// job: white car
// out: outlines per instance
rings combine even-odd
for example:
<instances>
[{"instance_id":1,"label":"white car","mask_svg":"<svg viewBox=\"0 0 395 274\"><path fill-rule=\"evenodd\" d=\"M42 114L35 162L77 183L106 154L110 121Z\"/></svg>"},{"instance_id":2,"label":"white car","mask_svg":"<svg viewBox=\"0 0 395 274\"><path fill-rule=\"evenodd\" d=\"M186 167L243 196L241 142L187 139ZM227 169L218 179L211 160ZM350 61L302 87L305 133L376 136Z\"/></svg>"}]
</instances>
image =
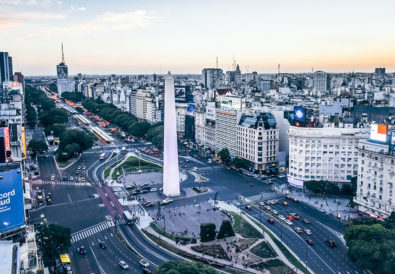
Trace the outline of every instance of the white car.
<instances>
[{"instance_id":1,"label":"white car","mask_svg":"<svg viewBox=\"0 0 395 274\"><path fill-rule=\"evenodd\" d=\"M173 201L171 198L166 198L160 203L163 205L165 205Z\"/></svg>"},{"instance_id":2,"label":"white car","mask_svg":"<svg viewBox=\"0 0 395 274\"><path fill-rule=\"evenodd\" d=\"M284 222L289 225L292 225L293 224L292 221L291 221L287 219L285 219Z\"/></svg>"},{"instance_id":3,"label":"white car","mask_svg":"<svg viewBox=\"0 0 395 274\"><path fill-rule=\"evenodd\" d=\"M139 260L141 261L139 262L142 267L147 268L149 267L149 264L146 260L142 259L143 260Z\"/></svg>"},{"instance_id":4,"label":"white car","mask_svg":"<svg viewBox=\"0 0 395 274\"><path fill-rule=\"evenodd\" d=\"M119 264L120 267L125 270L129 269L129 267L127 263L123 261L120 261Z\"/></svg>"},{"instance_id":5,"label":"white car","mask_svg":"<svg viewBox=\"0 0 395 274\"><path fill-rule=\"evenodd\" d=\"M283 221L287 219L282 215L279 215L278 218Z\"/></svg>"},{"instance_id":6,"label":"white car","mask_svg":"<svg viewBox=\"0 0 395 274\"><path fill-rule=\"evenodd\" d=\"M271 212L276 215L278 214L278 211L274 209L272 209Z\"/></svg>"},{"instance_id":7,"label":"white car","mask_svg":"<svg viewBox=\"0 0 395 274\"><path fill-rule=\"evenodd\" d=\"M306 229L304 230L307 235L311 235L313 233L308 229Z\"/></svg>"},{"instance_id":8,"label":"white car","mask_svg":"<svg viewBox=\"0 0 395 274\"><path fill-rule=\"evenodd\" d=\"M264 207L264 208L269 211L271 210L271 207L267 205Z\"/></svg>"},{"instance_id":9,"label":"white car","mask_svg":"<svg viewBox=\"0 0 395 274\"><path fill-rule=\"evenodd\" d=\"M73 176L70 176L70 181L73 181Z\"/></svg>"},{"instance_id":10,"label":"white car","mask_svg":"<svg viewBox=\"0 0 395 274\"><path fill-rule=\"evenodd\" d=\"M151 188L150 192L151 191L152 192L156 192L157 190L157 188Z\"/></svg>"}]
</instances>

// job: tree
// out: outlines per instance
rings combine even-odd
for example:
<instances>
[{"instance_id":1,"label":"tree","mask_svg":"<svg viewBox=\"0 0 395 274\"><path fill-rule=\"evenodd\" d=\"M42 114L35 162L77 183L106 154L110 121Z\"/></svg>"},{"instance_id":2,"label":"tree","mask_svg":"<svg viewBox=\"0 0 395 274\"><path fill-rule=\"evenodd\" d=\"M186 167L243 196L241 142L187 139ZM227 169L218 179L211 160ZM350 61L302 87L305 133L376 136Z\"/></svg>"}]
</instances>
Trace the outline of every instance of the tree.
<instances>
[{"instance_id":1,"label":"tree","mask_svg":"<svg viewBox=\"0 0 395 274\"><path fill-rule=\"evenodd\" d=\"M36 235L36 240L38 248L44 262L44 266L55 266L56 260L61 253L67 253L69 248L71 245L71 232L69 228L54 224L44 225L39 226Z\"/></svg>"},{"instance_id":2,"label":"tree","mask_svg":"<svg viewBox=\"0 0 395 274\"><path fill-rule=\"evenodd\" d=\"M164 137L164 128L163 124L158 124L149 129L146 134L146 140L150 141L151 142L160 149L164 148L163 147Z\"/></svg>"},{"instance_id":3,"label":"tree","mask_svg":"<svg viewBox=\"0 0 395 274\"><path fill-rule=\"evenodd\" d=\"M199 262L179 261L168 261L159 266L159 267L156 273L159 274L214 274L218 273L216 270L203 264Z\"/></svg>"},{"instance_id":4,"label":"tree","mask_svg":"<svg viewBox=\"0 0 395 274\"><path fill-rule=\"evenodd\" d=\"M78 92L63 92L62 94L62 98L69 100L75 103L83 101L85 98L85 97L82 93Z\"/></svg>"},{"instance_id":5,"label":"tree","mask_svg":"<svg viewBox=\"0 0 395 274\"><path fill-rule=\"evenodd\" d=\"M44 141L33 139L31 139L28 145L28 149L32 151L35 155L38 152L43 153L41 152L46 152L48 150L48 146L47 145Z\"/></svg>"},{"instance_id":6,"label":"tree","mask_svg":"<svg viewBox=\"0 0 395 274\"><path fill-rule=\"evenodd\" d=\"M204 223L200 225L200 236L201 242L206 242L214 240L216 235L216 230L215 232L216 227L215 224L211 223Z\"/></svg>"},{"instance_id":7,"label":"tree","mask_svg":"<svg viewBox=\"0 0 395 274\"><path fill-rule=\"evenodd\" d=\"M231 160L230 154L228 149L226 148L221 149L218 153L219 157L220 157L222 162L226 164L228 164Z\"/></svg>"},{"instance_id":8,"label":"tree","mask_svg":"<svg viewBox=\"0 0 395 274\"><path fill-rule=\"evenodd\" d=\"M75 108L77 112L82 113L85 111L80 107L77 107Z\"/></svg>"},{"instance_id":9,"label":"tree","mask_svg":"<svg viewBox=\"0 0 395 274\"><path fill-rule=\"evenodd\" d=\"M66 111L66 110L63 109L53 108L48 111L42 112L41 112L39 116L40 118L41 124L46 127L56 123L66 123L68 120L68 115Z\"/></svg>"},{"instance_id":10,"label":"tree","mask_svg":"<svg viewBox=\"0 0 395 274\"><path fill-rule=\"evenodd\" d=\"M26 108L26 123L29 127L34 128L36 126L37 120L37 113L34 107L29 104L28 104Z\"/></svg>"},{"instance_id":11,"label":"tree","mask_svg":"<svg viewBox=\"0 0 395 274\"><path fill-rule=\"evenodd\" d=\"M150 124L148 122L144 121L142 122L137 122L131 125L129 128L128 132L132 135L138 137L143 137L149 129L150 128Z\"/></svg>"},{"instance_id":12,"label":"tree","mask_svg":"<svg viewBox=\"0 0 395 274\"><path fill-rule=\"evenodd\" d=\"M62 135L61 134L59 147L56 153L57 160L62 161L66 161L71 158L76 154L81 153L89 149L93 146L94 141L93 137L92 137L85 132L81 130L75 129L66 130Z\"/></svg>"},{"instance_id":13,"label":"tree","mask_svg":"<svg viewBox=\"0 0 395 274\"><path fill-rule=\"evenodd\" d=\"M66 125L57 123L55 123L50 126L45 128L44 130L46 135L50 135L52 133L54 136L59 137L67 130Z\"/></svg>"},{"instance_id":14,"label":"tree","mask_svg":"<svg viewBox=\"0 0 395 274\"><path fill-rule=\"evenodd\" d=\"M242 168L246 169L250 167L251 163L251 162L243 158L239 157L235 157L232 161L232 163L235 167L236 168Z\"/></svg>"},{"instance_id":15,"label":"tree","mask_svg":"<svg viewBox=\"0 0 395 274\"><path fill-rule=\"evenodd\" d=\"M217 237L219 239L225 238L227 237L231 237L235 235L234 231L233 230L232 226L229 220L223 220L219 231Z\"/></svg>"}]
</instances>

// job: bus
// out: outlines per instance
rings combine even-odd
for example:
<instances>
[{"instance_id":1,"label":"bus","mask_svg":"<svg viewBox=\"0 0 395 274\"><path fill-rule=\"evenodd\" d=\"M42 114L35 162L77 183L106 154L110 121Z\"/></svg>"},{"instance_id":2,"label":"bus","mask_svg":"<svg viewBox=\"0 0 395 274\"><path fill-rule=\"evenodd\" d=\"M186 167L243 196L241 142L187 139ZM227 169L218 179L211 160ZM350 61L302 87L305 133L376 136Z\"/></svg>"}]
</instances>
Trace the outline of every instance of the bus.
<instances>
[{"instance_id":1,"label":"bus","mask_svg":"<svg viewBox=\"0 0 395 274\"><path fill-rule=\"evenodd\" d=\"M133 225L135 222L135 220L132 215L129 211L124 211L123 215L125 220L128 225Z\"/></svg>"},{"instance_id":2,"label":"bus","mask_svg":"<svg viewBox=\"0 0 395 274\"><path fill-rule=\"evenodd\" d=\"M105 156L105 153L101 153L100 156L100 160L104 160Z\"/></svg>"}]
</instances>

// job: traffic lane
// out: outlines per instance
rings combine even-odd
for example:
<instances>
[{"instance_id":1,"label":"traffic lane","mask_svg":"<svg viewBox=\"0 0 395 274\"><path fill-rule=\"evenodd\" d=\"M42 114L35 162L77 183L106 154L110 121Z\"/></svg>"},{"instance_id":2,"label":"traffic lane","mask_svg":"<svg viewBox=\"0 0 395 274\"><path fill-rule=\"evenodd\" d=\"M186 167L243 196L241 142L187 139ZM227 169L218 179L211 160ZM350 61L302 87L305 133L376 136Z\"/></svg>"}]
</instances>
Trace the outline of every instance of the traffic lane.
<instances>
[{"instance_id":1,"label":"traffic lane","mask_svg":"<svg viewBox=\"0 0 395 274\"><path fill-rule=\"evenodd\" d=\"M307 266L311 269L316 273L337 273L303 240L295 235L296 233L287 225L281 223L277 221L275 225L267 226L271 231L277 235L279 239L293 251L300 259L306 263L306 253L307 255ZM259 210L254 209L248 212L250 214L258 220L260 215ZM269 217L267 214L262 212L262 216L265 220Z\"/></svg>"},{"instance_id":2,"label":"traffic lane","mask_svg":"<svg viewBox=\"0 0 395 274\"><path fill-rule=\"evenodd\" d=\"M133 226L122 225L117 227L122 232L126 239L136 251L139 254L147 260L157 266L161 264L166 261L173 260L180 260L180 258L164 250L157 245L148 240L137 227L133 225Z\"/></svg>"},{"instance_id":3,"label":"traffic lane","mask_svg":"<svg viewBox=\"0 0 395 274\"><path fill-rule=\"evenodd\" d=\"M56 175L55 176L55 179L60 180L61 178L58 170L56 166L54 156L42 157L41 155L39 158L38 156L38 161L39 169L40 173L39 178L43 180L50 180L52 174Z\"/></svg>"},{"instance_id":4,"label":"traffic lane","mask_svg":"<svg viewBox=\"0 0 395 274\"><path fill-rule=\"evenodd\" d=\"M31 210L30 215L32 219L39 219L42 213L44 214L49 223L55 223L60 225L65 226L70 228L72 233L77 232L87 227L89 227L106 220L105 216L109 214L106 209L99 205L102 203L100 199L96 198L89 198L85 200L76 201L72 203L68 203L46 206L40 208L36 210Z\"/></svg>"},{"instance_id":5,"label":"traffic lane","mask_svg":"<svg viewBox=\"0 0 395 274\"><path fill-rule=\"evenodd\" d=\"M88 238L90 241L91 246L95 253L96 257L100 263L104 271L108 273L115 273L119 272L126 273L141 273L142 269L139 263L140 259L137 255L125 246L118 238L115 233L114 228L110 228L112 229L107 229L99 233L95 234ZM129 270L124 270L120 268L119 263L121 260L125 261L129 266ZM100 241L105 242L108 248L104 249L100 248L99 243ZM155 269L151 266L149 266L151 270Z\"/></svg>"},{"instance_id":6,"label":"traffic lane","mask_svg":"<svg viewBox=\"0 0 395 274\"><path fill-rule=\"evenodd\" d=\"M349 271L350 272L358 272L359 270L350 260L347 255L347 249L343 243L336 237L335 238L331 231L330 231L318 224L313 221L309 224L305 224L302 219L294 220L292 226L287 225L278 219L277 218L275 222L286 227L290 227L295 236L293 237L298 237L305 241L306 239L310 239L314 241L314 245L310 246L319 256L322 259L331 266L332 269L339 272ZM337 245L334 249L325 244L325 239L334 239ZM266 220L269 218L274 218L265 211L262 211L262 214ZM303 228L303 233L299 234L293 229L297 227ZM279 215L288 216L287 212L276 208L279 212ZM304 231L306 229L311 229L312 235L308 236ZM270 229L273 226L268 225ZM255 210L259 212L258 208ZM281 228L280 230L280 236L281 234ZM304 257L300 257L301 259ZM258 217L259 220L259 214Z\"/></svg>"},{"instance_id":7,"label":"traffic lane","mask_svg":"<svg viewBox=\"0 0 395 274\"><path fill-rule=\"evenodd\" d=\"M102 273L93 254L89 248L89 241L88 239L84 239L80 241L71 245L69 253L71 262L72 269L73 273L77 274L82 273L80 274L93 273ZM87 254L80 254L78 253L78 249L81 245L85 245L84 246L87 250Z\"/></svg>"},{"instance_id":8,"label":"traffic lane","mask_svg":"<svg viewBox=\"0 0 395 274\"><path fill-rule=\"evenodd\" d=\"M68 177L76 175L76 172L78 169L80 174L84 174L86 172L87 168L91 166L95 161L99 160L99 153L93 153L85 154L83 153L80 158L69 167L61 172L63 177L65 176ZM85 165L85 171L83 168Z\"/></svg>"}]
</instances>

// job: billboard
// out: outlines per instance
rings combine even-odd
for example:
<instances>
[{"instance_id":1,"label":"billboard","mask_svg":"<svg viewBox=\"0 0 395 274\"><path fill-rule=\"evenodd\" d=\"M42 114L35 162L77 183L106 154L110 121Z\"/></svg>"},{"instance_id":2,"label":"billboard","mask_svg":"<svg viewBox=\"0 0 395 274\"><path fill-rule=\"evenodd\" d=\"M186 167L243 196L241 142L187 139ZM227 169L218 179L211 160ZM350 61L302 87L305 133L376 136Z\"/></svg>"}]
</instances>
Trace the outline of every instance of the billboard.
<instances>
[{"instance_id":1,"label":"billboard","mask_svg":"<svg viewBox=\"0 0 395 274\"><path fill-rule=\"evenodd\" d=\"M292 186L299 188L303 188L304 186L304 181L295 179L290 177L288 177L288 183Z\"/></svg>"},{"instance_id":2,"label":"billboard","mask_svg":"<svg viewBox=\"0 0 395 274\"><path fill-rule=\"evenodd\" d=\"M305 110L303 108L299 107L295 107L294 110L294 114L295 120L302 122L306 121L305 120Z\"/></svg>"},{"instance_id":3,"label":"billboard","mask_svg":"<svg viewBox=\"0 0 395 274\"><path fill-rule=\"evenodd\" d=\"M196 106L195 104L188 104L187 108L187 112L190 113L191 113L195 112Z\"/></svg>"},{"instance_id":4,"label":"billboard","mask_svg":"<svg viewBox=\"0 0 395 274\"><path fill-rule=\"evenodd\" d=\"M14 90L18 89L18 82L17 81L13 81L12 84L12 89Z\"/></svg>"},{"instance_id":5,"label":"billboard","mask_svg":"<svg viewBox=\"0 0 395 274\"><path fill-rule=\"evenodd\" d=\"M5 145L6 151L10 151L10 144L9 133L9 129L8 127L4 127L0 129L4 130L3 131L3 135L2 135L4 138Z\"/></svg>"},{"instance_id":6,"label":"billboard","mask_svg":"<svg viewBox=\"0 0 395 274\"><path fill-rule=\"evenodd\" d=\"M395 131L391 133L391 145L395 145Z\"/></svg>"},{"instance_id":7,"label":"billboard","mask_svg":"<svg viewBox=\"0 0 395 274\"><path fill-rule=\"evenodd\" d=\"M216 117L216 111L214 106L207 106L206 109L206 119L208 120L215 121Z\"/></svg>"},{"instance_id":8,"label":"billboard","mask_svg":"<svg viewBox=\"0 0 395 274\"><path fill-rule=\"evenodd\" d=\"M20 127L22 128L22 137L23 149L24 157L25 159L27 158L26 143L26 139L25 128L24 126Z\"/></svg>"},{"instance_id":9,"label":"billboard","mask_svg":"<svg viewBox=\"0 0 395 274\"><path fill-rule=\"evenodd\" d=\"M6 231L25 225L24 206L23 194L22 179L21 171L19 165L8 166L2 165L0 168L0 175L3 177L0 180L0 233Z\"/></svg>"},{"instance_id":10,"label":"billboard","mask_svg":"<svg viewBox=\"0 0 395 274\"><path fill-rule=\"evenodd\" d=\"M186 87L184 86L175 86L175 100L178 101L184 101L185 103L186 99Z\"/></svg>"},{"instance_id":11,"label":"billboard","mask_svg":"<svg viewBox=\"0 0 395 274\"><path fill-rule=\"evenodd\" d=\"M370 139L373 140L381 142L386 142L387 140L387 133L388 129L387 125L377 124L372 124L371 127L370 135Z\"/></svg>"},{"instance_id":12,"label":"billboard","mask_svg":"<svg viewBox=\"0 0 395 274\"><path fill-rule=\"evenodd\" d=\"M245 107L245 105L242 98L240 97L236 97L224 96L220 98L220 102L221 108L225 108L237 110L241 110L240 109Z\"/></svg>"}]
</instances>

